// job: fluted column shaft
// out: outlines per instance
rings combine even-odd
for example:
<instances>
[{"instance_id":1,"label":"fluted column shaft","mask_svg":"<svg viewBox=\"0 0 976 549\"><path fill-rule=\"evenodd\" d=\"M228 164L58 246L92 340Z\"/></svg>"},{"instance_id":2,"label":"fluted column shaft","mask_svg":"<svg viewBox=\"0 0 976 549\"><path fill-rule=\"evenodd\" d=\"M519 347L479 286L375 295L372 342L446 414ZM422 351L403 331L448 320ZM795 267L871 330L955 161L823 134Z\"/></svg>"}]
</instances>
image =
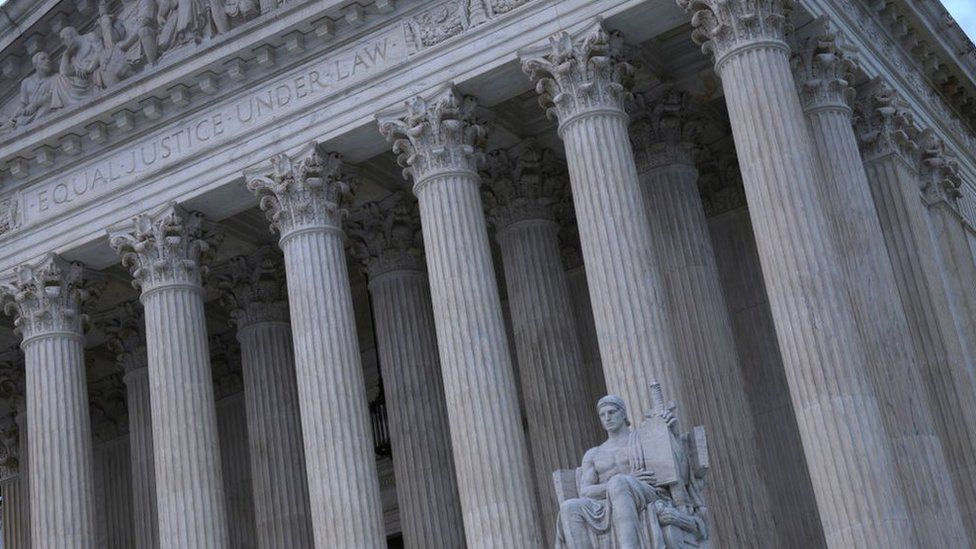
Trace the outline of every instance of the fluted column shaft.
<instances>
[{"instance_id":1,"label":"fluted column shaft","mask_svg":"<svg viewBox=\"0 0 976 549\"><path fill-rule=\"evenodd\" d=\"M433 308L446 395L466 533L470 547L532 547L543 544L533 494L527 448L522 430L515 382L491 255L479 189L480 179L476 173L469 171L435 176L414 185L419 200L424 241L428 262Z\"/></svg>"},{"instance_id":2,"label":"fluted column shaft","mask_svg":"<svg viewBox=\"0 0 976 549\"><path fill-rule=\"evenodd\" d=\"M942 442L959 505L971 539L976 539L976 454L972 450L976 445L976 388L967 370L967 356L952 316L951 308L940 270L936 250L932 243L924 204L920 199L916 172L897 156L893 154L869 159L865 164L869 188L872 194L888 255L893 266L897 291L907 316L910 336L923 362L921 376L932 409L936 427Z\"/></svg>"},{"instance_id":3,"label":"fluted column shaft","mask_svg":"<svg viewBox=\"0 0 976 549\"><path fill-rule=\"evenodd\" d=\"M924 366L915 349L905 313L900 301L893 271L852 126L851 109L842 105L813 106L806 110L815 149L825 176L818 185L848 283L857 329L865 346L868 370L876 394L882 404L882 418L893 450L894 464L901 482L906 505L919 540L945 547L965 546L966 537L943 449L935 427L927 394L919 394Z\"/></svg>"},{"instance_id":4,"label":"fluted column shaft","mask_svg":"<svg viewBox=\"0 0 976 549\"><path fill-rule=\"evenodd\" d=\"M580 341L581 352L586 371L586 380L587 402L596 402L603 396L607 394L606 384L601 361L598 340L594 323L585 268L581 264L567 269L566 275L577 331Z\"/></svg>"},{"instance_id":5,"label":"fluted column shaft","mask_svg":"<svg viewBox=\"0 0 976 549\"><path fill-rule=\"evenodd\" d=\"M223 473L225 501L229 534L229 546L234 549L257 549L257 540L249 448L246 404L243 390L217 399L216 408L218 436L221 450L221 469Z\"/></svg>"},{"instance_id":6,"label":"fluted column shaft","mask_svg":"<svg viewBox=\"0 0 976 549\"><path fill-rule=\"evenodd\" d=\"M145 312L150 389L151 416L155 454L154 462L160 542L165 547L214 548L227 546L227 528L216 424L215 406L202 289L198 284L176 284L156 287L140 296Z\"/></svg>"},{"instance_id":7,"label":"fluted column shaft","mask_svg":"<svg viewBox=\"0 0 976 549\"><path fill-rule=\"evenodd\" d=\"M418 199L436 331L466 535L469 547L536 547L543 544L519 406L517 391L480 192L481 180L476 169L478 155L483 151L485 131L474 116L475 101L448 87L430 99L416 98L407 104L407 111L380 122L380 129L394 144L400 163L413 178L413 190Z\"/></svg>"},{"instance_id":8,"label":"fluted column shaft","mask_svg":"<svg viewBox=\"0 0 976 549\"><path fill-rule=\"evenodd\" d=\"M239 327L237 338L240 343L245 395L247 402L246 409L258 548L309 547L313 544L305 466L291 330L288 322L264 321Z\"/></svg>"},{"instance_id":9,"label":"fluted column shaft","mask_svg":"<svg viewBox=\"0 0 976 549\"><path fill-rule=\"evenodd\" d=\"M382 513L357 332L343 242L342 220L355 176L338 155L324 151L315 144L293 158L282 154L272 158L272 172L248 178L247 187L258 194L274 229L281 233L279 243L284 255L298 394L314 542L317 547L368 549L385 547Z\"/></svg>"},{"instance_id":10,"label":"fluted column shaft","mask_svg":"<svg viewBox=\"0 0 976 549\"><path fill-rule=\"evenodd\" d=\"M719 545L756 547L769 542L776 530L773 526L774 516L760 471L755 428L750 414L729 317L720 285L717 267L697 183L699 172L689 161L667 160L650 165L640 175L645 205L670 307L670 318L684 386L688 392L684 401L692 424L703 424L709 433L710 451L714 451L710 476L710 510L715 522L714 538Z\"/></svg>"},{"instance_id":11,"label":"fluted column shaft","mask_svg":"<svg viewBox=\"0 0 976 549\"><path fill-rule=\"evenodd\" d=\"M148 367L143 367L125 372L124 380L127 388L127 404L132 483L132 504L134 543L135 549L154 549L159 547L159 535L157 517L156 492L153 451L153 441Z\"/></svg>"},{"instance_id":12,"label":"fluted column shaft","mask_svg":"<svg viewBox=\"0 0 976 549\"><path fill-rule=\"evenodd\" d=\"M159 537L160 545L167 548L206 549L228 547L228 536L207 328L204 310L201 264L219 238L213 227L201 214L170 204L157 213L139 215L124 229L110 234L109 242L133 275L135 285L141 288L149 379Z\"/></svg>"},{"instance_id":13,"label":"fluted column shaft","mask_svg":"<svg viewBox=\"0 0 976 549\"><path fill-rule=\"evenodd\" d=\"M439 547L452 549L465 547L464 527L451 447L451 437L440 366L430 292L426 274L420 269L390 271L371 278L369 284L374 312L379 360L382 365L398 500L405 548Z\"/></svg>"},{"instance_id":14,"label":"fluted column shaft","mask_svg":"<svg viewBox=\"0 0 976 549\"><path fill-rule=\"evenodd\" d=\"M385 544L377 479L351 295L341 232L336 228L301 229L282 236L281 245L284 252L301 415L315 544L322 547L379 548Z\"/></svg>"},{"instance_id":15,"label":"fluted column shaft","mask_svg":"<svg viewBox=\"0 0 976 549\"><path fill-rule=\"evenodd\" d=\"M131 462L128 438L122 437L105 443L95 450L96 479L99 485L96 498L102 522L100 526L104 531L104 537L98 545L105 549L131 549L134 545L134 519L133 514Z\"/></svg>"},{"instance_id":16,"label":"fluted column shaft","mask_svg":"<svg viewBox=\"0 0 976 549\"><path fill-rule=\"evenodd\" d=\"M3 499L2 513L3 535L4 549L30 549L30 522L28 484L26 471L4 480L0 484L0 495Z\"/></svg>"},{"instance_id":17,"label":"fluted column shaft","mask_svg":"<svg viewBox=\"0 0 976 549\"><path fill-rule=\"evenodd\" d=\"M607 388L609 392L623 397L630 407L633 420L650 407L649 381L658 381L673 394L684 395L667 319L667 306L650 235L651 229L643 203L632 150L628 135L628 117L622 109L606 109L581 115L560 126L560 134L564 142L583 255Z\"/></svg>"},{"instance_id":18,"label":"fluted column shaft","mask_svg":"<svg viewBox=\"0 0 976 549\"><path fill-rule=\"evenodd\" d=\"M584 365L565 273L562 267L558 241L559 226L550 219L523 219L498 230L497 239L501 252L520 374L519 379L525 404L529 438L545 531L554 531L558 509L552 486L553 470L576 468L583 453L597 442L594 405L587 397Z\"/></svg>"},{"instance_id":19,"label":"fluted column shaft","mask_svg":"<svg viewBox=\"0 0 976 549\"><path fill-rule=\"evenodd\" d=\"M784 363L828 545L834 547L911 547L914 541L886 439L879 404L868 376L865 354L857 334L840 256L831 240L829 227L816 181L820 176L809 134L796 91L785 44L777 39L740 44L723 54L716 66L722 77L735 142Z\"/></svg>"},{"instance_id":20,"label":"fluted column shaft","mask_svg":"<svg viewBox=\"0 0 976 549\"><path fill-rule=\"evenodd\" d=\"M69 549L95 547L94 497L92 443L84 359L84 336L78 331L40 333L22 343L26 365L26 396L29 437L29 481L32 491L31 504L31 539L36 547Z\"/></svg>"}]
</instances>

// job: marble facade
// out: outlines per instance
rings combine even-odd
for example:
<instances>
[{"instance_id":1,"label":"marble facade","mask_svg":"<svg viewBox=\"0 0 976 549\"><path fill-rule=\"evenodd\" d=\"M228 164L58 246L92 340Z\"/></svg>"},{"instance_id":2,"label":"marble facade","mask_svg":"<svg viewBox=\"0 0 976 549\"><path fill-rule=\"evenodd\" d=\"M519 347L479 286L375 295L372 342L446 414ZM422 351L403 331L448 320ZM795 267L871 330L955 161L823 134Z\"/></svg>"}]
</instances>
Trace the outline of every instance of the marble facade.
<instances>
[{"instance_id":1,"label":"marble facade","mask_svg":"<svg viewBox=\"0 0 976 549\"><path fill-rule=\"evenodd\" d=\"M648 504L662 521L640 547L971 547L976 536L976 49L938 3L881 0L8 0L0 28L0 293L9 319L0 323L0 523L4 548L462 548L586 547L589 532L573 521L586 498L662 497L658 478L634 471L597 490L572 471L590 468L604 428L623 442L627 423L672 431L677 461L697 464L693 477L669 481L679 514ZM679 432L659 387L678 402L689 432Z\"/></svg>"}]
</instances>

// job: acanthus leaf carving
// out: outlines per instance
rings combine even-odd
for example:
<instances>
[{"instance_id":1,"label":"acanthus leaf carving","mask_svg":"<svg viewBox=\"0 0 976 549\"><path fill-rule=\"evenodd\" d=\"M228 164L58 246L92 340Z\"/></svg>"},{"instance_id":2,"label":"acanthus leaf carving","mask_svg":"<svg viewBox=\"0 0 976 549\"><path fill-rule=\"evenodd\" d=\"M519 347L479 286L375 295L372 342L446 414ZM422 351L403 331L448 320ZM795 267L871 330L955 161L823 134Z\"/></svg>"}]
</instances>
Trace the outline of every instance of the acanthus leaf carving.
<instances>
[{"instance_id":1,"label":"acanthus leaf carving","mask_svg":"<svg viewBox=\"0 0 976 549\"><path fill-rule=\"evenodd\" d=\"M814 31L799 41L791 60L801 101L806 111L827 107L849 109L856 95L851 84L858 63L855 49L846 42L842 32L834 28L827 17L823 17L814 22Z\"/></svg>"},{"instance_id":2,"label":"acanthus leaf carving","mask_svg":"<svg viewBox=\"0 0 976 549\"><path fill-rule=\"evenodd\" d=\"M548 47L521 53L523 71L535 82L540 104L549 118L557 118L562 127L577 116L593 111L608 110L624 111L625 103L630 100L635 68L625 58L623 35L618 32L605 30L601 21L592 27L574 35L567 32L561 32L551 38Z\"/></svg>"},{"instance_id":3,"label":"acanthus leaf carving","mask_svg":"<svg viewBox=\"0 0 976 549\"><path fill-rule=\"evenodd\" d=\"M123 266L129 269L133 277L133 286L142 289L143 293L168 285L185 285L200 286L206 272L205 261L209 259L218 243L222 240L222 233L199 212L190 212L175 204L170 204L163 211L153 214L140 214L133 219L131 228L115 232L109 229L109 244L120 255Z\"/></svg>"},{"instance_id":4,"label":"acanthus leaf carving","mask_svg":"<svg viewBox=\"0 0 976 549\"><path fill-rule=\"evenodd\" d=\"M702 116L694 111L691 94L677 88L672 84L667 83L655 90L635 96L629 107L631 113L630 136L634 151L638 171L642 172L662 166L675 165L694 166L701 144L701 135L707 122Z\"/></svg>"},{"instance_id":5,"label":"acanthus leaf carving","mask_svg":"<svg viewBox=\"0 0 976 549\"><path fill-rule=\"evenodd\" d=\"M568 195L568 176L562 163L551 150L543 148L531 138L509 149L492 151L488 156L487 168L482 177L485 184L482 193L483 201L488 212L488 220L500 231L519 221L532 220L554 220L554 207L563 197Z\"/></svg>"},{"instance_id":6,"label":"acanthus leaf carving","mask_svg":"<svg viewBox=\"0 0 976 549\"><path fill-rule=\"evenodd\" d=\"M318 143L312 143L293 157L283 153L270 158L271 169L244 174L247 188L258 197L260 207L270 222L272 231L277 231L283 239L296 230L320 228L341 231L343 221L347 215L358 176L357 170L344 162L341 154L325 151Z\"/></svg>"},{"instance_id":7,"label":"acanthus leaf carving","mask_svg":"<svg viewBox=\"0 0 976 549\"><path fill-rule=\"evenodd\" d=\"M235 256L214 275L216 285L221 294L220 300L239 329L263 322L288 322L289 315L287 289L285 283L283 262L280 250L271 246L262 246L247 255Z\"/></svg>"},{"instance_id":8,"label":"acanthus leaf carving","mask_svg":"<svg viewBox=\"0 0 976 549\"><path fill-rule=\"evenodd\" d=\"M693 40L702 47L703 53L713 56L717 66L721 66L724 59L731 53L741 48L762 42L779 43L783 49L787 49L786 40L792 30L789 20L790 15L796 4L796 0L676 0L678 7L692 14Z\"/></svg>"},{"instance_id":9,"label":"acanthus leaf carving","mask_svg":"<svg viewBox=\"0 0 976 549\"><path fill-rule=\"evenodd\" d=\"M425 271L425 265L419 212L416 199L406 192L400 191L383 200L364 204L351 218L348 232L350 236L350 250L353 256L361 262L369 278L373 279L386 273L402 271Z\"/></svg>"},{"instance_id":10,"label":"acanthus leaf carving","mask_svg":"<svg viewBox=\"0 0 976 549\"><path fill-rule=\"evenodd\" d=\"M956 212L961 195L962 179L958 162L949 150L943 140L939 138L932 131L924 131L919 138L920 151L919 160L919 173L921 177L922 193L927 204L932 205L940 203L946 204Z\"/></svg>"},{"instance_id":11,"label":"acanthus leaf carving","mask_svg":"<svg viewBox=\"0 0 976 549\"><path fill-rule=\"evenodd\" d=\"M101 293L104 283L97 275L87 272L81 263L67 261L55 254L50 254L35 264L24 264L15 268L13 278L0 289L4 295L6 314L15 315L14 330L23 336L24 342L41 335L55 333L69 333L81 338L89 318L81 311L84 305L96 299Z\"/></svg>"},{"instance_id":12,"label":"acanthus leaf carving","mask_svg":"<svg viewBox=\"0 0 976 549\"><path fill-rule=\"evenodd\" d=\"M894 154L914 169L917 169L919 149L917 139L919 132L907 107L890 86L878 79L864 88L854 107L854 125L864 161L870 161Z\"/></svg>"},{"instance_id":13,"label":"acanthus leaf carving","mask_svg":"<svg viewBox=\"0 0 976 549\"><path fill-rule=\"evenodd\" d=\"M144 313L141 305L135 300L121 303L103 327L106 337L106 346L115 356L117 365L126 373L137 371L148 366L147 346Z\"/></svg>"},{"instance_id":14,"label":"acanthus leaf carving","mask_svg":"<svg viewBox=\"0 0 976 549\"><path fill-rule=\"evenodd\" d=\"M379 130L391 144L399 163L404 169L404 176L413 178L415 195L424 181L439 174L457 172L476 172L484 159L484 148L487 138L487 127L475 115L476 103L473 97L463 95L450 84L429 98L417 96L406 102L406 108L392 114L379 116Z\"/></svg>"}]
</instances>

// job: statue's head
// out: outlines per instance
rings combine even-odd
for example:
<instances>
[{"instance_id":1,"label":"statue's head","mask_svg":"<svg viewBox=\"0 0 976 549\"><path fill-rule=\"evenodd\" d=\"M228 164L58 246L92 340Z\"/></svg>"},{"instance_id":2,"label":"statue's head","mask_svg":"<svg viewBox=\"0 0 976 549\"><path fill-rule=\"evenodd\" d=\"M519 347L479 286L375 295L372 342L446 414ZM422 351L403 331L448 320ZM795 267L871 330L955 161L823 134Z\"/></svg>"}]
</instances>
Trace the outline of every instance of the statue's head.
<instances>
[{"instance_id":1,"label":"statue's head","mask_svg":"<svg viewBox=\"0 0 976 549\"><path fill-rule=\"evenodd\" d=\"M609 432L613 432L626 427L630 425L625 404L622 398L616 395L606 395L599 400L597 406L597 411L602 425L605 430Z\"/></svg>"},{"instance_id":2,"label":"statue's head","mask_svg":"<svg viewBox=\"0 0 976 549\"><path fill-rule=\"evenodd\" d=\"M36 53L32 57L32 64L39 75L46 76L51 74L52 70L50 58L47 52L41 51Z\"/></svg>"},{"instance_id":3,"label":"statue's head","mask_svg":"<svg viewBox=\"0 0 976 549\"><path fill-rule=\"evenodd\" d=\"M62 28L59 34L63 44L67 46L71 44L80 36L78 32L73 26L67 26Z\"/></svg>"}]
</instances>

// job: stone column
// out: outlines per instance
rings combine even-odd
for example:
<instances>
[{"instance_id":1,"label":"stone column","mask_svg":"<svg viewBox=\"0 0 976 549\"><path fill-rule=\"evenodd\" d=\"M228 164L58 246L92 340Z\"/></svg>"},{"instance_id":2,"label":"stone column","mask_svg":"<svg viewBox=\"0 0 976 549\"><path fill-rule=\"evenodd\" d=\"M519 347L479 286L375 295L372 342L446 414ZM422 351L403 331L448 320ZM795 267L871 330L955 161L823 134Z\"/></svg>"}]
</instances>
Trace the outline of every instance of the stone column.
<instances>
[{"instance_id":1,"label":"stone column","mask_svg":"<svg viewBox=\"0 0 976 549\"><path fill-rule=\"evenodd\" d=\"M553 470L577 468L585 451L598 443L595 404L588 399L585 370L566 277L561 261L558 236L560 228L554 217L553 207L567 195L565 166L550 152L529 139L509 150L494 151L489 156L483 196L501 253L517 358L535 478L548 545L553 545L558 506L552 484Z\"/></svg>"},{"instance_id":2,"label":"stone column","mask_svg":"<svg viewBox=\"0 0 976 549\"><path fill-rule=\"evenodd\" d=\"M969 370L972 380L976 384L976 264L959 208L962 182L957 161L946 147L944 142L931 131L925 131L919 137L920 155L918 168L923 199L929 208L929 217L933 240L940 258L947 290L957 325L969 356Z\"/></svg>"},{"instance_id":3,"label":"stone column","mask_svg":"<svg viewBox=\"0 0 976 549\"><path fill-rule=\"evenodd\" d=\"M651 408L649 383L656 380L681 402L691 402L692 397L684 392L667 317L667 305L652 244L650 224L643 204L633 152L628 136L628 116L624 110L633 68L622 59L623 38L616 33L608 33L599 25L572 36L564 32L552 38L550 46L520 53L524 70L537 84L540 100L548 115L559 119L559 134L564 142L582 250L608 392L623 396L636 420Z\"/></svg>"},{"instance_id":4,"label":"stone column","mask_svg":"<svg viewBox=\"0 0 976 549\"><path fill-rule=\"evenodd\" d=\"M606 385L600 354L599 345L588 288L588 283L582 256L575 219L575 213L571 206L571 201L564 201L558 217L561 225L560 236L560 250L570 296L586 374L587 402L594 403L607 394Z\"/></svg>"},{"instance_id":5,"label":"stone column","mask_svg":"<svg viewBox=\"0 0 976 549\"><path fill-rule=\"evenodd\" d=\"M312 536L304 456L291 328L288 322L288 303L280 251L269 247L261 247L248 256L239 256L231 260L230 271L220 277L219 285L223 293L223 301L237 327L237 339L240 344L249 442L258 547L262 549L284 547L308 547L312 545Z\"/></svg>"},{"instance_id":6,"label":"stone column","mask_svg":"<svg viewBox=\"0 0 976 549\"><path fill-rule=\"evenodd\" d=\"M123 380L126 386L126 402L128 414L129 445L131 464L132 506L134 542L135 549L154 549L159 547L156 494L148 364L145 333L145 323L141 306L137 303L126 303L121 305L112 324L106 327L108 348L115 353L117 363L124 373Z\"/></svg>"},{"instance_id":7,"label":"stone column","mask_svg":"<svg viewBox=\"0 0 976 549\"><path fill-rule=\"evenodd\" d=\"M248 176L248 187L261 197L261 205L281 237L279 243L284 252L298 389L314 539L316 547L354 547L364 549L386 547L360 354L343 242L342 221L353 175L338 155L322 152L316 144L293 160L284 154L272 158L272 174Z\"/></svg>"},{"instance_id":8,"label":"stone column","mask_svg":"<svg viewBox=\"0 0 976 549\"><path fill-rule=\"evenodd\" d=\"M688 94L666 84L654 92L638 97L632 112L631 136L655 253L659 261L683 384L693 397L684 400L691 425L703 424L709 434L711 460L709 508L715 522L713 538L718 545L760 546L766 543L785 545L775 538L774 513L761 475L755 427L750 412L728 312L722 290L699 189L695 155L706 120L692 112L691 99Z\"/></svg>"},{"instance_id":9,"label":"stone column","mask_svg":"<svg viewBox=\"0 0 976 549\"><path fill-rule=\"evenodd\" d=\"M26 399L29 436L29 483L34 492L31 498L31 539L36 547L53 548L95 548L95 536L92 440L84 360L83 303L98 295L94 287L83 279L83 266L68 262L52 254L33 265L22 265L15 270L14 280L3 288L8 300L7 309L16 312L15 326L21 335L26 367Z\"/></svg>"},{"instance_id":10,"label":"stone column","mask_svg":"<svg viewBox=\"0 0 976 549\"><path fill-rule=\"evenodd\" d=\"M188 212L174 204L153 215L143 214L135 218L131 229L110 235L110 244L133 274L134 284L142 290L140 299L144 307L153 438L159 536L161 546L177 548L227 548L228 538L217 434L215 405L203 301L202 264L218 237L200 213Z\"/></svg>"},{"instance_id":11,"label":"stone column","mask_svg":"<svg viewBox=\"0 0 976 549\"><path fill-rule=\"evenodd\" d=\"M734 138L787 377L828 547L912 547L916 544L888 444L879 403L872 386L863 345L858 335L841 257L832 239L825 203L817 187L821 173L793 79L786 37L790 0L679 0L679 5L693 13L694 37L713 58L723 82Z\"/></svg>"},{"instance_id":12,"label":"stone column","mask_svg":"<svg viewBox=\"0 0 976 549\"><path fill-rule=\"evenodd\" d=\"M2 538L3 547L9 549L30 549L30 505L27 474L27 429L23 398L24 384L24 363L19 359L3 363L0 390L12 409L12 413L0 423L0 442L4 450L4 456L0 466L0 496L4 499L0 516L3 525Z\"/></svg>"},{"instance_id":13,"label":"stone column","mask_svg":"<svg viewBox=\"0 0 976 549\"><path fill-rule=\"evenodd\" d=\"M98 542L101 549L131 549L134 545L133 489L132 485L130 449L127 437L123 436L98 444L94 452L94 459L96 483L100 488L97 492L96 502L100 511L104 537Z\"/></svg>"},{"instance_id":14,"label":"stone column","mask_svg":"<svg viewBox=\"0 0 976 549\"><path fill-rule=\"evenodd\" d=\"M430 293L423 256L419 214L415 200L406 193L397 193L385 201L369 203L360 210L350 231L354 238L353 250L366 269L373 309L379 362L382 369L401 526L405 547L431 547L460 548L466 546L454 464L451 452L451 438L440 366Z\"/></svg>"},{"instance_id":15,"label":"stone column","mask_svg":"<svg viewBox=\"0 0 976 549\"><path fill-rule=\"evenodd\" d=\"M380 130L393 144L401 165L413 180L413 189L418 198L428 265L435 323L467 541L470 547L537 547L543 544L525 440L522 431L517 392L479 188L481 183L476 167L485 142L485 129L474 119L475 101L449 87L426 99L418 97L407 103L407 109L380 119Z\"/></svg>"},{"instance_id":16,"label":"stone column","mask_svg":"<svg viewBox=\"0 0 976 549\"><path fill-rule=\"evenodd\" d=\"M864 91L856 106L856 126L869 187L872 194L887 252L893 267L896 287L908 319L909 333L922 362L921 379L945 453L960 509L971 540L976 540L976 454L972 450L976 445L976 391L968 371L966 352L954 322L936 250L931 238L926 208L919 196L918 151L915 139L917 132L910 122L910 116L887 85L876 83Z\"/></svg>"},{"instance_id":17,"label":"stone column","mask_svg":"<svg viewBox=\"0 0 976 549\"><path fill-rule=\"evenodd\" d=\"M878 398L887 403L901 403L882 408L882 416L893 453L895 466L918 539L948 547L966 545L966 538L941 442L934 425L928 395L919 395L924 366L913 344L907 319L899 297L893 271L852 126L852 110L849 104L854 92L850 86L856 61L852 52L844 47L843 38L822 20L811 36L802 41L792 61L801 101L824 177L817 181L831 230L849 286L857 329L865 346L868 371Z\"/></svg>"}]
</instances>

